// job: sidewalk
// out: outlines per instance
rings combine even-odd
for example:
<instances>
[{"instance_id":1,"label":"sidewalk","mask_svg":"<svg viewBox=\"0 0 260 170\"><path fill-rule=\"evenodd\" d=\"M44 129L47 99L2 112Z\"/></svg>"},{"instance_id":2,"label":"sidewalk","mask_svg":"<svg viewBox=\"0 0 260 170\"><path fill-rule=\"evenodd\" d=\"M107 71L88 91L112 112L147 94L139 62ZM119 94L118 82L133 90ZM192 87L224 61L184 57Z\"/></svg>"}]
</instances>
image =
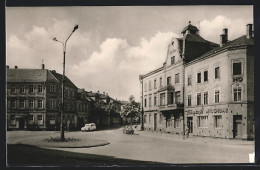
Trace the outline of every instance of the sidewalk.
<instances>
[{"instance_id":1,"label":"sidewalk","mask_svg":"<svg viewBox=\"0 0 260 170\"><path fill-rule=\"evenodd\" d=\"M239 139L228 139L209 137L193 136L189 136L187 139L186 135L184 138L182 134L172 134L163 132L147 131L141 131L139 125L134 132L141 135L153 136L154 137L165 138L173 140L181 140L187 142L192 142L207 143L218 144L237 145L254 145L255 143L255 141L250 141Z\"/></svg>"}]
</instances>

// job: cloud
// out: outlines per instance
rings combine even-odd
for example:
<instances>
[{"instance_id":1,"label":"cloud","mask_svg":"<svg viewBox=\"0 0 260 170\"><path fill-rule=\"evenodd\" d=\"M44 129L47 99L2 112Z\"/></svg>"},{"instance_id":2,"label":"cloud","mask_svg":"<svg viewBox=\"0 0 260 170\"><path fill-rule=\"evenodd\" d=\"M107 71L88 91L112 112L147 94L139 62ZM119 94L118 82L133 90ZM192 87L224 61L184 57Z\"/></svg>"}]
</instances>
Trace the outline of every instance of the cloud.
<instances>
[{"instance_id":1,"label":"cloud","mask_svg":"<svg viewBox=\"0 0 260 170\"><path fill-rule=\"evenodd\" d=\"M221 31L225 28L229 29L228 30L228 39L231 40L232 40L246 34L246 25L254 22L250 18L246 20L241 18L230 20L232 19L219 15L221 16L217 16L211 20L204 20L200 22L200 35L210 41L212 41L218 43L220 42L220 36L223 32Z\"/></svg>"},{"instance_id":2,"label":"cloud","mask_svg":"<svg viewBox=\"0 0 260 170\"><path fill-rule=\"evenodd\" d=\"M140 38L138 46L132 46L128 43L126 39L114 38L107 38L100 46L98 51L94 51L91 56L77 64L72 65L68 66L69 71L74 81L78 82L80 87L83 87L87 90L100 91L104 91L108 93L113 97L118 97L118 98L127 100L128 97L133 94L138 101L140 93L139 83L139 75L160 67L161 67L163 63L166 58L167 50L167 45L170 41L172 37L177 37L178 35L174 33L170 32L164 33L159 32L150 39Z\"/></svg>"}]
</instances>

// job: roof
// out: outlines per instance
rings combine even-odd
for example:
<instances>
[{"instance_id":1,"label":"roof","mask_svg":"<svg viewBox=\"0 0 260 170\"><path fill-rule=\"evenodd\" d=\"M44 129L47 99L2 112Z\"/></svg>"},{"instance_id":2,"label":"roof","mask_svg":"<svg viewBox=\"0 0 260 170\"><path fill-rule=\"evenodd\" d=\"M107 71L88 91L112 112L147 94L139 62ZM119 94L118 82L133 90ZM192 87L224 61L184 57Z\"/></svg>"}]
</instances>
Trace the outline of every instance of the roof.
<instances>
[{"instance_id":1,"label":"roof","mask_svg":"<svg viewBox=\"0 0 260 170\"><path fill-rule=\"evenodd\" d=\"M186 30L199 31L197 27L192 25L193 24L189 24L189 25L185 27L182 31L183 34L184 32L185 34Z\"/></svg>"},{"instance_id":2,"label":"roof","mask_svg":"<svg viewBox=\"0 0 260 170\"><path fill-rule=\"evenodd\" d=\"M7 78L7 82L43 82L47 80L47 70L43 69L8 69L6 70Z\"/></svg>"},{"instance_id":3,"label":"roof","mask_svg":"<svg viewBox=\"0 0 260 170\"><path fill-rule=\"evenodd\" d=\"M241 46L246 46L250 45L253 46L254 44L254 39L253 37L249 39L249 38L245 37L247 36L245 35L243 36L242 36L232 41L230 41L224 45L225 46L215 48L208 52L202 55L195 60L197 60L201 59L216 53L224 50L230 48L237 48Z\"/></svg>"},{"instance_id":4,"label":"roof","mask_svg":"<svg viewBox=\"0 0 260 170\"><path fill-rule=\"evenodd\" d=\"M64 78L64 82L69 86L76 88L78 87L68 78L67 77L66 75ZM50 71L55 77L59 82L62 82L62 75L53 70L51 71Z\"/></svg>"},{"instance_id":5,"label":"roof","mask_svg":"<svg viewBox=\"0 0 260 170\"><path fill-rule=\"evenodd\" d=\"M168 90L174 90L175 89L174 86L170 85L172 84L167 84L169 85L163 87L158 90L158 92L160 92Z\"/></svg>"},{"instance_id":6,"label":"roof","mask_svg":"<svg viewBox=\"0 0 260 170\"><path fill-rule=\"evenodd\" d=\"M87 96L90 97L96 97L97 95L97 93L87 92Z\"/></svg>"}]
</instances>

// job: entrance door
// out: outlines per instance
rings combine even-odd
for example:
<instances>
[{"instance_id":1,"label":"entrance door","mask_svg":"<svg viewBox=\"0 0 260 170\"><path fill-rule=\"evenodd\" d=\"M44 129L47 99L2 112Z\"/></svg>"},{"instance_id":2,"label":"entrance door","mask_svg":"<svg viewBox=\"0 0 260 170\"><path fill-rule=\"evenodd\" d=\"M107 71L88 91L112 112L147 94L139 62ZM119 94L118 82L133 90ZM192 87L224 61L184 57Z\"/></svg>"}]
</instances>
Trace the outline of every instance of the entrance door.
<instances>
[{"instance_id":1,"label":"entrance door","mask_svg":"<svg viewBox=\"0 0 260 170\"><path fill-rule=\"evenodd\" d=\"M24 129L24 124L25 126L24 121L24 120L25 119L21 118L19 120L19 129Z\"/></svg>"},{"instance_id":2,"label":"entrance door","mask_svg":"<svg viewBox=\"0 0 260 170\"><path fill-rule=\"evenodd\" d=\"M193 117L187 117L187 125L189 132L189 133L193 133Z\"/></svg>"},{"instance_id":3,"label":"entrance door","mask_svg":"<svg viewBox=\"0 0 260 170\"><path fill-rule=\"evenodd\" d=\"M236 138L242 138L242 115L235 115L233 118L233 127L234 125L233 130L233 137Z\"/></svg>"},{"instance_id":4,"label":"entrance door","mask_svg":"<svg viewBox=\"0 0 260 170\"><path fill-rule=\"evenodd\" d=\"M154 114L154 131L156 131L157 125L157 114Z\"/></svg>"}]
</instances>

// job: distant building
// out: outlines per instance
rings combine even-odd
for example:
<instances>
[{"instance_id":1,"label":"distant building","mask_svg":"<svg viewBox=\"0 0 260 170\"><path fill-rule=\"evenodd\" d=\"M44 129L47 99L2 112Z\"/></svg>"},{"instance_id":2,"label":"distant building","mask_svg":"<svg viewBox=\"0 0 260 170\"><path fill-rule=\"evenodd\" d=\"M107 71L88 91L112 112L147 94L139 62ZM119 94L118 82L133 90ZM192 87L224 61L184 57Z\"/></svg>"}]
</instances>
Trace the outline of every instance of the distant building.
<instances>
[{"instance_id":1,"label":"distant building","mask_svg":"<svg viewBox=\"0 0 260 170\"><path fill-rule=\"evenodd\" d=\"M61 93L61 85L62 75L53 71L44 68L44 65L42 65L42 69L19 69L16 65L14 70L8 67L7 68L7 129L26 129L30 130L45 129L43 130L49 129L54 130L59 129L60 125L60 119ZM77 125L77 114L76 109L74 105L77 97L77 88L66 76L64 85L65 89L65 101L64 122L65 126L69 125L71 128L75 128Z\"/></svg>"}]
</instances>

